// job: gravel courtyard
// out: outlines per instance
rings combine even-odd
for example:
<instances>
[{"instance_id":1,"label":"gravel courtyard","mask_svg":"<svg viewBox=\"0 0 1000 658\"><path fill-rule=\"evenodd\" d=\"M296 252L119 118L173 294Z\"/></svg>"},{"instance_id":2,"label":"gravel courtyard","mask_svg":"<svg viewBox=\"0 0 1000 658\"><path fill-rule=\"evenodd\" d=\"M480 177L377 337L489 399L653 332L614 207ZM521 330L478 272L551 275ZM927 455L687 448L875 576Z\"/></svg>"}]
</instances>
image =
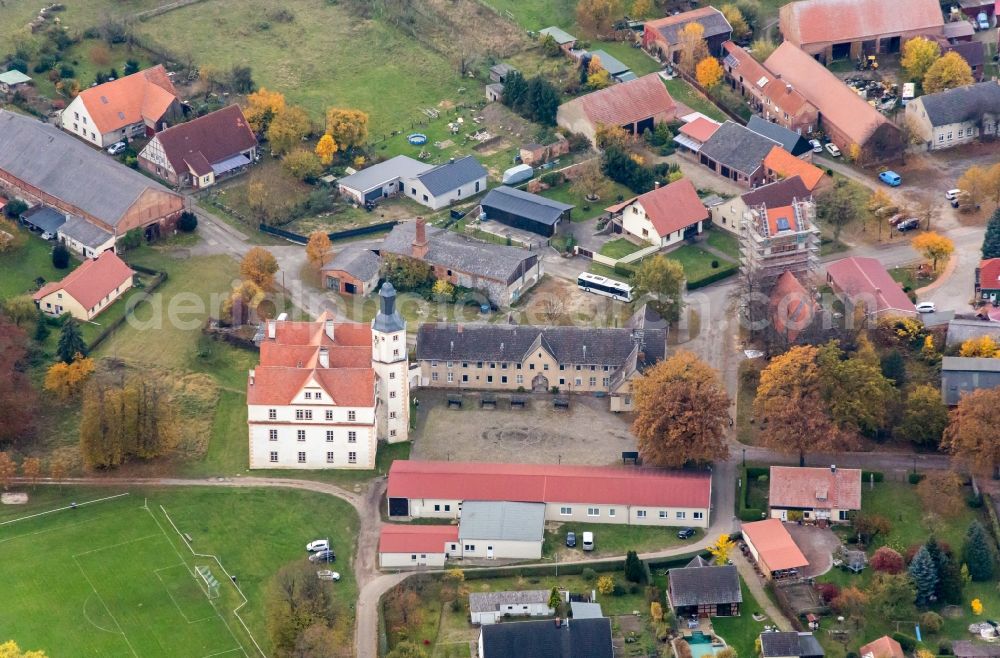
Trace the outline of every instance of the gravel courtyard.
<instances>
[{"instance_id":1,"label":"gravel courtyard","mask_svg":"<svg viewBox=\"0 0 1000 658\"><path fill-rule=\"evenodd\" d=\"M599 465L621 464L621 452L635 450L635 439L629 431L629 417L608 412L608 399L579 395L569 396L570 409L553 409L551 394L514 394L527 398L525 409L509 408L510 393L497 392L497 409L480 408L478 392L464 392L462 409L447 408L447 397L461 392L418 388L413 394L419 401L416 430L410 434L413 440L412 459L538 463L557 463Z\"/></svg>"}]
</instances>

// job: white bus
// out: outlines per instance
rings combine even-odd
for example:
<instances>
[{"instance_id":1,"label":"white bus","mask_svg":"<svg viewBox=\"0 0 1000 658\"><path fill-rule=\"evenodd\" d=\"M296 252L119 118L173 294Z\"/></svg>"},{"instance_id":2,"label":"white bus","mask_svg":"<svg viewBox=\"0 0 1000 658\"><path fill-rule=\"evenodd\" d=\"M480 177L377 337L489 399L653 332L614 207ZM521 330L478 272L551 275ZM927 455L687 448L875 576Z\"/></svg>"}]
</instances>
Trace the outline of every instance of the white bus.
<instances>
[{"instance_id":1,"label":"white bus","mask_svg":"<svg viewBox=\"0 0 1000 658\"><path fill-rule=\"evenodd\" d=\"M578 280L578 287L583 291L601 295L607 296L620 301L629 302L633 300L633 294L632 287L628 284L588 272L584 272L579 275Z\"/></svg>"}]
</instances>

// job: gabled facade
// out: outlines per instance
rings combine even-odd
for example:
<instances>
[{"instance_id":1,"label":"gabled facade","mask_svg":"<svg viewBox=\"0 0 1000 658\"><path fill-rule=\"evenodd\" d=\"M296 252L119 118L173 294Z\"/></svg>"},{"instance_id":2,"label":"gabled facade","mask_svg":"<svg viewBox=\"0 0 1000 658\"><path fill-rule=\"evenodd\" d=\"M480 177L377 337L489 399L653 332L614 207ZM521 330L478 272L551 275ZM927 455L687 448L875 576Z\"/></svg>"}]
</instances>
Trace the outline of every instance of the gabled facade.
<instances>
[{"instance_id":1,"label":"gabled facade","mask_svg":"<svg viewBox=\"0 0 1000 658\"><path fill-rule=\"evenodd\" d=\"M721 12L714 7L708 6L646 22L643 27L642 45L647 51L660 56L663 60L675 63L679 61L681 41L681 34L685 26L691 23L699 23L703 29L703 38L710 54L718 57L721 53L723 44L732 37L732 27Z\"/></svg>"},{"instance_id":2,"label":"gabled facade","mask_svg":"<svg viewBox=\"0 0 1000 658\"><path fill-rule=\"evenodd\" d=\"M796 199L788 206L772 208L762 204L749 208L745 214L740 233L741 250L742 254L741 268L746 276L752 276L766 293L782 274L787 271L804 280L818 266L819 231L815 223L815 203L808 197L801 199Z\"/></svg>"},{"instance_id":3,"label":"gabled facade","mask_svg":"<svg viewBox=\"0 0 1000 658\"><path fill-rule=\"evenodd\" d=\"M179 120L183 116L175 87L161 64L142 71L82 90L61 114L60 123L63 129L97 147L105 148L116 142L144 136L150 136Z\"/></svg>"},{"instance_id":4,"label":"gabled facade","mask_svg":"<svg viewBox=\"0 0 1000 658\"><path fill-rule=\"evenodd\" d=\"M405 194L419 203L434 210L440 209L475 196L480 193L486 191L487 170L471 155L435 167L404 180Z\"/></svg>"},{"instance_id":5,"label":"gabled facade","mask_svg":"<svg viewBox=\"0 0 1000 658\"><path fill-rule=\"evenodd\" d=\"M665 186L656 183L655 189L608 209L612 214L613 221L620 222L623 231L655 246L665 247L673 245L701 234L710 214L699 198L696 190L689 179L683 178Z\"/></svg>"},{"instance_id":6,"label":"gabled facade","mask_svg":"<svg viewBox=\"0 0 1000 658\"><path fill-rule=\"evenodd\" d=\"M919 97L910 101L906 108L907 118L929 150L945 149L979 140L992 140L1000 136L1000 83L992 80Z\"/></svg>"},{"instance_id":7,"label":"gabled facade","mask_svg":"<svg viewBox=\"0 0 1000 658\"><path fill-rule=\"evenodd\" d=\"M772 466L770 470L768 503L771 517L784 521L791 520L788 513L801 513L803 521L826 523L847 523L850 519L850 513L860 511L862 499L862 472L858 469L846 469L833 466L829 468L788 467Z\"/></svg>"},{"instance_id":8,"label":"gabled facade","mask_svg":"<svg viewBox=\"0 0 1000 658\"><path fill-rule=\"evenodd\" d=\"M673 121L677 116L678 105L670 95L658 74L654 73L589 93L566 102L559 106L557 113L557 124L570 131L586 135L594 143L598 125L619 126L629 133L637 136L648 130L653 130L657 123Z\"/></svg>"},{"instance_id":9,"label":"gabled facade","mask_svg":"<svg viewBox=\"0 0 1000 658\"><path fill-rule=\"evenodd\" d=\"M976 270L975 279L975 295L978 301L989 303L996 305L1000 302L1000 258L982 260Z\"/></svg>"},{"instance_id":10,"label":"gabled facade","mask_svg":"<svg viewBox=\"0 0 1000 658\"><path fill-rule=\"evenodd\" d=\"M114 303L119 297L132 288L134 272L112 251L106 251L95 259L86 261L59 282L48 283L32 296L41 313L53 317L58 317L66 313L81 321L90 321Z\"/></svg>"},{"instance_id":11,"label":"gabled facade","mask_svg":"<svg viewBox=\"0 0 1000 658\"><path fill-rule=\"evenodd\" d=\"M323 469L374 469L378 441L400 442L408 438L409 393L405 325L395 308L395 292L388 283L380 294L381 309L371 325L335 322L330 314L323 314L317 322L268 321L260 346L261 362L248 376L248 415L250 450L250 468Z\"/></svg>"},{"instance_id":12,"label":"gabled facade","mask_svg":"<svg viewBox=\"0 0 1000 658\"><path fill-rule=\"evenodd\" d=\"M771 121L801 135L807 134L817 129L819 121L819 112L816 107L802 96L794 87L766 69L763 65L756 61L749 52L732 42L726 42L723 47L725 52L723 63L726 84L747 101L751 108L767 121Z\"/></svg>"}]
</instances>

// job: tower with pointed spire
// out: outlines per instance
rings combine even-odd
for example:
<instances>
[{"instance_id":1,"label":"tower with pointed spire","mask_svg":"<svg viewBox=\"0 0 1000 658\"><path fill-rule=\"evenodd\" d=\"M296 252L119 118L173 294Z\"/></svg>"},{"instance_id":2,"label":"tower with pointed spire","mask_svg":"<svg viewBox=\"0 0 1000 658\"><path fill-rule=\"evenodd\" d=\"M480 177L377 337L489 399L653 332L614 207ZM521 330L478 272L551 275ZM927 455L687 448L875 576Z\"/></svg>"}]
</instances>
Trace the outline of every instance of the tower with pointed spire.
<instances>
[{"instance_id":1,"label":"tower with pointed spire","mask_svg":"<svg viewBox=\"0 0 1000 658\"><path fill-rule=\"evenodd\" d=\"M377 435L379 439L394 443L408 440L409 412L408 353L405 322L396 307L396 291L390 282L385 282L379 292L379 310L372 322L372 364L378 378L378 404L376 412Z\"/></svg>"}]
</instances>

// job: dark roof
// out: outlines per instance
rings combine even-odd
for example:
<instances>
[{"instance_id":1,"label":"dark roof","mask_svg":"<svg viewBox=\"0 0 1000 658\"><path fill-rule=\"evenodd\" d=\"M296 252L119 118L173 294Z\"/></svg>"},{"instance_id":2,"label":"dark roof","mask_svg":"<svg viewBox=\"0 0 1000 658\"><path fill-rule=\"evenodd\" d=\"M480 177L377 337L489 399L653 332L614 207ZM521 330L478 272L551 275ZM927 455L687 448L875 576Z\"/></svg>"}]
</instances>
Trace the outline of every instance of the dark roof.
<instances>
[{"instance_id":1,"label":"dark roof","mask_svg":"<svg viewBox=\"0 0 1000 658\"><path fill-rule=\"evenodd\" d=\"M957 405L962 395L976 390L1000 387L1000 359L968 357L944 357L941 365L942 391L945 404L952 406Z\"/></svg>"},{"instance_id":2,"label":"dark roof","mask_svg":"<svg viewBox=\"0 0 1000 658\"><path fill-rule=\"evenodd\" d=\"M676 607L715 604L736 603L743 602L738 572L733 564L722 566L694 566L669 570L669 589L671 606Z\"/></svg>"},{"instance_id":3,"label":"dark roof","mask_svg":"<svg viewBox=\"0 0 1000 658\"><path fill-rule=\"evenodd\" d=\"M812 147L804 137L784 127L755 115L750 118L747 128L778 142L788 152L797 157L805 153L810 152Z\"/></svg>"},{"instance_id":4,"label":"dark roof","mask_svg":"<svg viewBox=\"0 0 1000 658\"><path fill-rule=\"evenodd\" d=\"M811 198L810 192L799 176L794 176L776 182L761 186L742 195L741 197L745 204L750 207L758 206L762 204L767 208L778 208L792 205L793 200Z\"/></svg>"},{"instance_id":5,"label":"dark roof","mask_svg":"<svg viewBox=\"0 0 1000 658\"><path fill-rule=\"evenodd\" d=\"M595 50L588 53L592 57L597 57L600 65L612 77L618 76L626 72L630 71L630 67L603 50Z\"/></svg>"},{"instance_id":6,"label":"dark roof","mask_svg":"<svg viewBox=\"0 0 1000 658\"><path fill-rule=\"evenodd\" d=\"M961 658L995 658L1000 657L1000 646L974 642L965 640L960 640L952 643L952 648L956 657Z\"/></svg>"},{"instance_id":7,"label":"dark roof","mask_svg":"<svg viewBox=\"0 0 1000 658\"><path fill-rule=\"evenodd\" d=\"M198 175L211 174L211 166L252 148L257 144L256 138L249 126L239 106L234 104L197 118L189 122L176 125L159 132L156 136L175 172L186 173L189 167Z\"/></svg>"},{"instance_id":8,"label":"dark roof","mask_svg":"<svg viewBox=\"0 0 1000 658\"><path fill-rule=\"evenodd\" d=\"M65 224L67 220L65 214L48 206L42 205L31 208L20 215L22 221L35 227L44 232L55 234L61 226Z\"/></svg>"},{"instance_id":9,"label":"dark roof","mask_svg":"<svg viewBox=\"0 0 1000 658\"><path fill-rule=\"evenodd\" d=\"M672 46L680 43L679 34L686 25L692 22L696 22L702 25L704 29L703 39L707 39L720 35L732 33L732 27L720 11L712 7L704 7L654 21L650 21L645 24L645 29L655 28Z\"/></svg>"},{"instance_id":10,"label":"dark roof","mask_svg":"<svg viewBox=\"0 0 1000 658\"><path fill-rule=\"evenodd\" d=\"M665 350L665 331L661 329L644 329L640 337L628 328L596 328L580 326L541 326L475 323L471 324L425 323L419 327L417 338L417 360L521 361L534 349L545 348L560 364L605 365L621 367L635 350L637 341L642 341L646 362L651 363L663 358Z\"/></svg>"},{"instance_id":11,"label":"dark roof","mask_svg":"<svg viewBox=\"0 0 1000 658\"><path fill-rule=\"evenodd\" d=\"M396 300L397 294L391 282L387 281L382 284L378 294L379 302L379 310L372 324L372 330L384 333L392 333L404 330L406 325L405 321L396 307Z\"/></svg>"},{"instance_id":12,"label":"dark roof","mask_svg":"<svg viewBox=\"0 0 1000 658\"><path fill-rule=\"evenodd\" d=\"M323 271L336 270L343 271L360 280L365 281L369 280L378 274L381 262L378 256L371 250L355 246L350 246L336 254L332 261L323 267Z\"/></svg>"},{"instance_id":13,"label":"dark roof","mask_svg":"<svg viewBox=\"0 0 1000 658\"><path fill-rule=\"evenodd\" d=\"M986 57L986 43L979 41L965 41L943 46L942 53L953 52L957 52L973 69L984 65ZM961 21L968 26L968 21Z\"/></svg>"},{"instance_id":14,"label":"dark roof","mask_svg":"<svg viewBox=\"0 0 1000 658\"><path fill-rule=\"evenodd\" d=\"M556 201L511 187L502 186L490 190L483 200L481 204L489 217L489 210L503 211L547 225L555 225L566 211L576 207Z\"/></svg>"},{"instance_id":15,"label":"dark roof","mask_svg":"<svg viewBox=\"0 0 1000 658\"><path fill-rule=\"evenodd\" d=\"M721 164L748 175L756 171L762 164L765 157L778 142L731 121L726 121L702 146L700 153Z\"/></svg>"},{"instance_id":16,"label":"dark roof","mask_svg":"<svg viewBox=\"0 0 1000 658\"><path fill-rule=\"evenodd\" d=\"M75 216L71 216L59 229L59 234L75 241L87 247L95 249L108 242L113 237L111 233L101 228L81 217Z\"/></svg>"},{"instance_id":17,"label":"dark roof","mask_svg":"<svg viewBox=\"0 0 1000 658\"><path fill-rule=\"evenodd\" d=\"M802 657L825 656L824 651L812 633L784 632L765 632L760 635L763 658L774 658L794 656Z\"/></svg>"},{"instance_id":18,"label":"dark roof","mask_svg":"<svg viewBox=\"0 0 1000 658\"><path fill-rule=\"evenodd\" d=\"M484 658L509 658L513 656L520 658L613 658L614 654L611 638L611 624L608 618L566 620L559 626L552 620L530 621L495 624L481 627Z\"/></svg>"},{"instance_id":19,"label":"dark roof","mask_svg":"<svg viewBox=\"0 0 1000 658\"><path fill-rule=\"evenodd\" d=\"M424 163L404 155L399 155L382 162L377 163L350 175L337 179L337 184L360 192L365 193L377 187L381 187L393 180L412 178L433 168L430 164Z\"/></svg>"},{"instance_id":20,"label":"dark roof","mask_svg":"<svg viewBox=\"0 0 1000 658\"><path fill-rule=\"evenodd\" d=\"M919 98L932 125L937 126L979 119L985 112L1000 113L1000 83L989 81L956 88L937 93L925 95Z\"/></svg>"},{"instance_id":21,"label":"dark roof","mask_svg":"<svg viewBox=\"0 0 1000 658\"><path fill-rule=\"evenodd\" d=\"M430 194L437 196L447 193L461 186L486 177L488 172L474 157L470 155L436 167L430 170L417 175L417 179L425 186Z\"/></svg>"},{"instance_id":22,"label":"dark roof","mask_svg":"<svg viewBox=\"0 0 1000 658\"><path fill-rule=\"evenodd\" d=\"M428 251L424 261L451 269L505 282L523 270L532 267L538 256L522 248L477 241L453 232L427 225L426 232ZM395 226L379 247L382 254L389 253L410 256L415 235L415 222L405 222Z\"/></svg>"}]
</instances>

